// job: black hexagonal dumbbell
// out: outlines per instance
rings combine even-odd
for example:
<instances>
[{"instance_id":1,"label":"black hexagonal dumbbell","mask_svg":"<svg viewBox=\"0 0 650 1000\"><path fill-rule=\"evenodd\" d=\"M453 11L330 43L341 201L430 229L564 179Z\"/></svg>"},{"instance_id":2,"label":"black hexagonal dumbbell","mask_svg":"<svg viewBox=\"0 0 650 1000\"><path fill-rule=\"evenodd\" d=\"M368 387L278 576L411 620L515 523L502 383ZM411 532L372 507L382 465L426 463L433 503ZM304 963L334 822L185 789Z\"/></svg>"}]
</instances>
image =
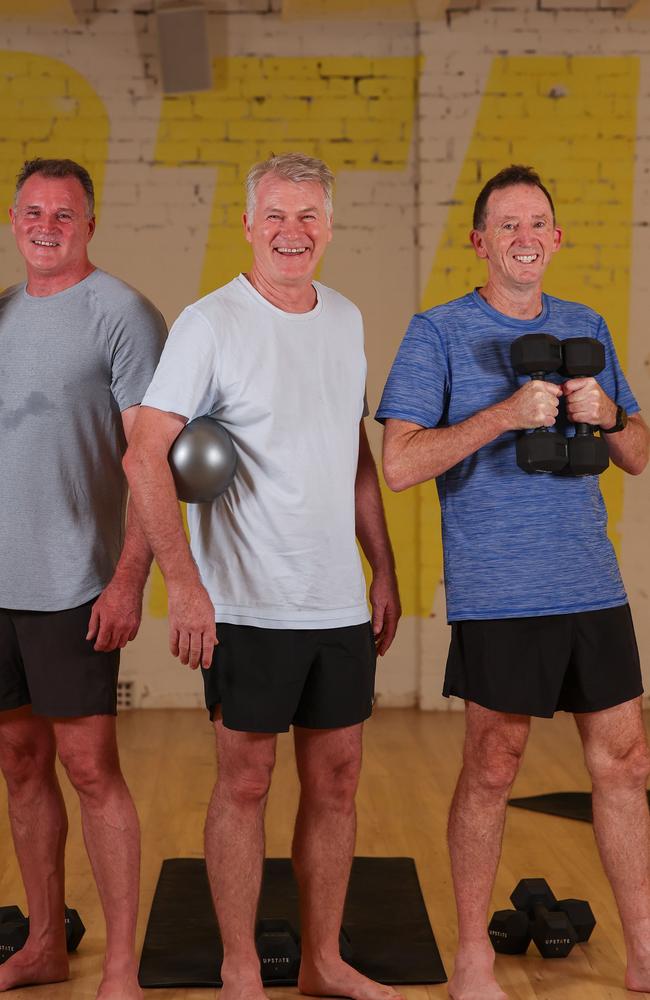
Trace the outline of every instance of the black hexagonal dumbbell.
<instances>
[{"instance_id":1,"label":"black hexagonal dumbbell","mask_svg":"<svg viewBox=\"0 0 650 1000\"><path fill-rule=\"evenodd\" d=\"M13 905L0 908L0 964L5 961L24 946L29 932L29 918L24 915L18 906ZM77 910L65 907L65 922L66 944L69 953L76 950L85 932L85 928Z\"/></svg>"},{"instance_id":2,"label":"black hexagonal dumbbell","mask_svg":"<svg viewBox=\"0 0 650 1000\"><path fill-rule=\"evenodd\" d=\"M516 458L518 466L525 472L560 472L568 463L567 439L562 434L552 428L540 427L529 433L523 433L518 437L516 445ZM529 375L531 379L544 380L546 375L556 371L561 367L563 361L560 341L550 334L539 333L524 335L516 339L511 346L511 363L517 375Z\"/></svg>"},{"instance_id":3,"label":"black hexagonal dumbbell","mask_svg":"<svg viewBox=\"0 0 650 1000\"><path fill-rule=\"evenodd\" d=\"M584 943L588 941L596 925L595 917L589 903L585 900L567 898L556 902L556 910L564 912L567 916L576 934L577 943Z\"/></svg>"},{"instance_id":4,"label":"black hexagonal dumbbell","mask_svg":"<svg viewBox=\"0 0 650 1000\"><path fill-rule=\"evenodd\" d=\"M577 941L577 935L566 913L556 910L557 901L546 881L540 878L522 879L515 888L510 898L516 909L524 911L531 920L531 936L542 956L546 958L560 958L568 955Z\"/></svg>"},{"instance_id":5,"label":"black hexagonal dumbbell","mask_svg":"<svg viewBox=\"0 0 650 1000\"><path fill-rule=\"evenodd\" d=\"M262 979L266 983L273 980L291 980L297 978L300 964L300 941L297 933L289 922L284 919L259 919L256 928L256 947L260 961Z\"/></svg>"},{"instance_id":6,"label":"black hexagonal dumbbell","mask_svg":"<svg viewBox=\"0 0 650 1000\"><path fill-rule=\"evenodd\" d=\"M575 437L568 438L568 472L573 475L598 475L605 471L609 464L609 450L604 437L594 435L595 428L586 423L575 423ZM587 337L576 337L561 341L563 361L559 373L570 378L585 377L593 377L601 372L605 366L605 352L603 344L598 339Z\"/></svg>"}]
</instances>

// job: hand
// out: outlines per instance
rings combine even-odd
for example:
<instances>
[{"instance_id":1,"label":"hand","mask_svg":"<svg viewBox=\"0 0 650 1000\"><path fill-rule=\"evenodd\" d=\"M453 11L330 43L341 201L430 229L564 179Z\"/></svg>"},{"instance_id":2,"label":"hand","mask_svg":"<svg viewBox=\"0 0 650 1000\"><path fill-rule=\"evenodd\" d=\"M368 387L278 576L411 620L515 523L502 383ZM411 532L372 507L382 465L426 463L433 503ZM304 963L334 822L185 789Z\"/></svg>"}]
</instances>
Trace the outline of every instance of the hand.
<instances>
[{"instance_id":1,"label":"hand","mask_svg":"<svg viewBox=\"0 0 650 1000\"><path fill-rule=\"evenodd\" d=\"M566 401L567 418L574 423L583 423L594 426L602 426L609 428L615 424L617 407L615 403L611 400L593 377L573 378L564 383L563 390Z\"/></svg>"},{"instance_id":2,"label":"hand","mask_svg":"<svg viewBox=\"0 0 650 1000\"><path fill-rule=\"evenodd\" d=\"M372 628L378 655L383 656L390 646L394 638L401 613L401 606L395 573L392 569L388 571L374 573L369 593L372 609Z\"/></svg>"},{"instance_id":3,"label":"hand","mask_svg":"<svg viewBox=\"0 0 650 1000\"><path fill-rule=\"evenodd\" d=\"M554 383L540 380L530 380L500 405L506 410L510 430L524 430L552 426L557 418L559 399L562 394L562 388Z\"/></svg>"},{"instance_id":4,"label":"hand","mask_svg":"<svg viewBox=\"0 0 650 1000\"><path fill-rule=\"evenodd\" d=\"M179 657L181 662L194 670L200 665L206 669L210 668L214 648L217 643L214 606L204 586L198 581L189 583L171 584L167 580L170 648L173 655Z\"/></svg>"},{"instance_id":5,"label":"hand","mask_svg":"<svg viewBox=\"0 0 650 1000\"><path fill-rule=\"evenodd\" d=\"M142 585L122 576L113 578L93 604L86 639L91 641L95 638L94 649L102 652L122 648L137 635L142 615Z\"/></svg>"}]
</instances>

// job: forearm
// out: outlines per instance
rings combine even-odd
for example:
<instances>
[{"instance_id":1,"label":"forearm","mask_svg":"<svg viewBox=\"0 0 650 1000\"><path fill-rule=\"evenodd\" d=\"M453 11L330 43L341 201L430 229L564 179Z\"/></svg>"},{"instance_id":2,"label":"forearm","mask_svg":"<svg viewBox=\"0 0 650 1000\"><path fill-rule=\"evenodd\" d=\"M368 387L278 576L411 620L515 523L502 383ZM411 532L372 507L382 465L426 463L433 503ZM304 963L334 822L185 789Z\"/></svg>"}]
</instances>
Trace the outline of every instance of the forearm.
<instances>
[{"instance_id":1,"label":"forearm","mask_svg":"<svg viewBox=\"0 0 650 1000\"><path fill-rule=\"evenodd\" d=\"M640 414L634 414L629 417L627 425L624 430L608 435L604 435L608 445L611 462L629 474L638 475L644 470L648 462L650 443L650 431Z\"/></svg>"},{"instance_id":2,"label":"forearm","mask_svg":"<svg viewBox=\"0 0 650 1000\"><path fill-rule=\"evenodd\" d=\"M152 551L135 509L131 497L128 504L124 541L120 556L114 574L114 578L128 579L143 589L148 576L153 556Z\"/></svg>"},{"instance_id":3,"label":"forearm","mask_svg":"<svg viewBox=\"0 0 650 1000\"><path fill-rule=\"evenodd\" d=\"M388 425L384 437L383 468L387 484L393 490L398 492L439 476L507 431L513 429L506 403L500 403L476 413L466 420L448 427L434 428L423 428L414 424L404 425L398 432Z\"/></svg>"},{"instance_id":4,"label":"forearm","mask_svg":"<svg viewBox=\"0 0 650 1000\"><path fill-rule=\"evenodd\" d=\"M147 456L142 449L129 448L125 456L124 465L131 489L132 497L138 521L145 534L166 581L171 582L198 578L198 570L192 556L185 533L171 471L166 460L161 461L159 455Z\"/></svg>"},{"instance_id":5,"label":"forearm","mask_svg":"<svg viewBox=\"0 0 650 1000\"><path fill-rule=\"evenodd\" d=\"M355 484L355 522L357 538L374 574L383 571L394 572L394 558L388 532L375 463L366 440L360 447L359 462Z\"/></svg>"}]
</instances>

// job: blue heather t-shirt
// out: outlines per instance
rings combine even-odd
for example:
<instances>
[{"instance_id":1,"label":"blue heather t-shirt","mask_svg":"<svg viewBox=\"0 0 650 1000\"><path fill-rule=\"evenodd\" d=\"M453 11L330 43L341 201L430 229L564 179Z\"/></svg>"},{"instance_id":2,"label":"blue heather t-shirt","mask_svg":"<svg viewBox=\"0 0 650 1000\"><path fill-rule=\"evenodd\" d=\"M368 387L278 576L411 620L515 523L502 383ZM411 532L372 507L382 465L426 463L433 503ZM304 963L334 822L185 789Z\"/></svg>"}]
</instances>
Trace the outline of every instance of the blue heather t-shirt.
<instances>
[{"instance_id":1,"label":"blue heather t-shirt","mask_svg":"<svg viewBox=\"0 0 650 1000\"><path fill-rule=\"evenodd\" d=\"M597 477L525 473L516 465L515 444L518 432L506 432L436 478L441 510L448 621L548 615L600 609L624 604L627 599L612 546L606 534L607 516ZM476 291L413 317L393 365L376 416L380 422L392 417L430 428L454 425L513 394L528 378L515 375L510 362L510 346L516 338L526 333L546 332L562 340L579 336L597 337L605 346L606 367L596 379L610 398L632 413L640 410L619 365L609 330L603 318L586 306L544 295L541 314L533 320L517 320L492 309ZM568 435L573 434L562 400L556 429ZM549 375L550 379L561 384L562 376Z\"/></svg>"}]
</instances>

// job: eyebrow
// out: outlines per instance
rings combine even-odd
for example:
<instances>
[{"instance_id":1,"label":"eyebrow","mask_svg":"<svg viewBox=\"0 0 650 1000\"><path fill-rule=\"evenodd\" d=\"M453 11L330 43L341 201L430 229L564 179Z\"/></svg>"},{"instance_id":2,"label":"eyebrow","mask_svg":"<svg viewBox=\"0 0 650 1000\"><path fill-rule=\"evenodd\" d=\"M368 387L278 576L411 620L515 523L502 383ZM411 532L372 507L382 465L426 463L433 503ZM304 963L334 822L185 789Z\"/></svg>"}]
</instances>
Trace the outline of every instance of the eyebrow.
<instances>
[{"instance_id":1,"label":"eyebrow","mask_svg":"<svg viewBox=\"0 0 650 1000\"><path fill-rule=\"evenodd\" d=\"M297 214L303 214L307 212L317 212L318 208L315 206L310 206L299 209ZM286 210L282 209L278 207L271 206L266 209L266 213L273 212L281 214L286 214Z\"/></svg>"},{"instance_id":2,"label":"eyebrow","mask_svg":"<svg viewBox=\"0 0 650 1000\"><path fill-rule=\"evenodd\" d=\"M74 209L70 208L66 206L58 206L55 210L58 212L63 211L68 212L71 214L76 214ZM41 209L44 207L39 204L29 204L24 206L24 210Z\"/></svg>"}]
</instances>

